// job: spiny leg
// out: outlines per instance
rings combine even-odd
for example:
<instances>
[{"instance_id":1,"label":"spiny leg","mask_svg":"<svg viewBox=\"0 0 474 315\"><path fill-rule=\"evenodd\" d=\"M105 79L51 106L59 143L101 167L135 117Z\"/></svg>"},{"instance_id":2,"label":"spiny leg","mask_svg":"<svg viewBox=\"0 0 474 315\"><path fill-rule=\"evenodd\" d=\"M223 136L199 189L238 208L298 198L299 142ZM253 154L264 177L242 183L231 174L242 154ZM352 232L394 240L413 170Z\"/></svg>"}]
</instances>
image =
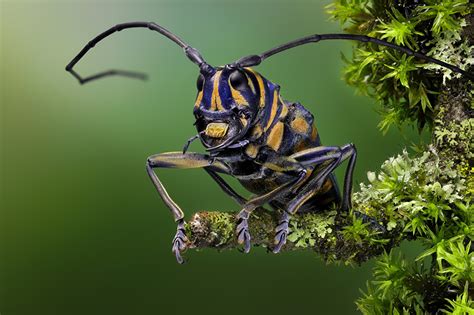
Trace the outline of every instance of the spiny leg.
<instances>
[{"instance_id":1,"label":"spiny leg","mask_svg":"<svg viewBox=\"0 0 474 315\"><path fill-rule=\"evenodd\" d=\"M184 214L180 208L172 199L169 195L153 169L154 168L179 168L183 169L200 168L207 168L215 172L220 172L227 173L228 171L225 165L215 160L211 160L209 156L207 155L192 153L183 154L178 152L170 152L151 156L147 159L146 168L148 174L163 201L171 211L177 223L177 231L172 242L172 250L179 264L184 262L181 254L186 248L187 244L189 241L185 234L184 225L185 227Z\"/></svg>"}]
</instances>

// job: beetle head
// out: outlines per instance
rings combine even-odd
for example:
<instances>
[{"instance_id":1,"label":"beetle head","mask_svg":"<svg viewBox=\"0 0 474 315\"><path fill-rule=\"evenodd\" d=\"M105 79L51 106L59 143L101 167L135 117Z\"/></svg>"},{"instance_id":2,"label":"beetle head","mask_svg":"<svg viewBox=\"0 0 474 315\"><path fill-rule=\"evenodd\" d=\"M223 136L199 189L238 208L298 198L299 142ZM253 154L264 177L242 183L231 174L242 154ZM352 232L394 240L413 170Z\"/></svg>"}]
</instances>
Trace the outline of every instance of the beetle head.
<instances>
[{"instance_id":1,"label":"beetle head","mask_svg":"<svg viewBox=\"0 0 474 315\"><path fill-rule=\"evenodd\" d=\"M228 65L224 67L213 68L213 71L201 71L197 81L197 88L198 92L194 109L194 113L196 120L195 124L200 136L202 142L208 151L218 151L228 147L234 144L245 135L255 120L258 112L259 104L259 90L255 78L251 69L245 68L239 68Z\"/></svg>"}]
</instances>

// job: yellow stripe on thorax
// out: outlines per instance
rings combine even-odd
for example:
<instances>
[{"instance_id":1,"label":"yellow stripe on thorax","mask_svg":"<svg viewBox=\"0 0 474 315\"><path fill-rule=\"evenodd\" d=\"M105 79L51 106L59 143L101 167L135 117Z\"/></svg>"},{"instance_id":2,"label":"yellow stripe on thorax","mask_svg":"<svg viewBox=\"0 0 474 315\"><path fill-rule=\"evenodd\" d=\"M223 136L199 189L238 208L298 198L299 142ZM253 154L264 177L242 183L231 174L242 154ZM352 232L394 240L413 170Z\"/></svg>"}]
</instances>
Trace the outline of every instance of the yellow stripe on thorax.
<instances>
[{"instance_id":1,"label":"yellow stripe on thorax","mask_svg":"<svg viewBox=\"0 0 474 315\"><path fill-rule=\"evenodd\" d=\"M281 97L279 98L280 100L280 104L281 102L282 109L279 116L279 120L283 120L287 116L288 112L288 107L285 103Z\"/></svg>"},{"instance_id":2,"label":"yellow stripe on thorax","mask_svg":"<svg viewBox=\"0 0 474 315\"><path fill-rule=\"evenodd\" d=\"M254 85L253 82L250 77L246 74L247 80L248 80L248 84L251 89L254 95L256 92L256 90ZM252 69L250 68L246 68L244 69L252 72Z\"/></svg>"},{"instance_id":3,"label":"yellow stripe on thorax","mask_svg":"<svg viewBox=\"0 0 474 315\"><path fill-rule=\"evenodd\" d=\"M245 152L248 156L252 158L256 158L257 154L258 154L259 148L254 144L249 144L246 148Z\"/></svg>"},{"instance_id":4,"label":"yellow stripe on thorax","mask_svg":"<svg viewBox=\"0 0 474 315\"><path fill-rule=\"evenodd\" d=\"M232 88L230 84L229 84L231 91L232 97L235 101L238 104L243 106L247 106L249 105L247 101L241 93L233 88Z\"/></svg>"},{"instance_id":5,"label":"yellow stripe on thorax","mask_svg":"<svg viewBox=\"0 0 474 315\"><path fill-rule=\"evenodd\" d=\"M277 122L272 128L269 134L267 139L266 144L275 151L278 151L282 142L284 130L284 123L281 122Z\"/></svg>"},{"instance_id":6,"label":"yellow stripe on thorax","mask_svg":"<svg viewBox=\"0 0 474 315\"><path fill-rule=\"evenodd\" d=\"M199 107L201 103L203 96L203 92L202 90L198 93L195 103L195 107Z\"/></svg>"},{"instance_id":7,"label":"yellow stripe on thorax","mask_svg":"<svg viewBox=\"0 0 474 315\"><path fill-rule=\"evenodd\" d=\"M265 103L265 91L263 79L262 79L261 75L256 72L252 69L248 68L248 70L254 74L257 80L259 86L260 94L260 101L259 105L260 107L264 107Z\"/></svg>"},{"instance_id":8,"label":"yellow stripe on thorax","mask_svg":"<svg viewBox=\"0 0 474 315\"><path fill-rule=\"evenodd\" d=\"M220 79L222 72L220 71L215 74L213 85L213 89L211 99L211 110L223 110L222 102L218 91Z\"/></svg>"},{"instance_id":9,"label":"yellow stripe on thorax","mask_svg":"<svg viewBox=\"0 0 474 315\"><path fill-rule=\"evenodd\" d=\"M276 89L274 92L273 99L270 116L268 121L267 122L265 127L264 130L267 131L270 127L275 118L276 113L278 108L278 93Z\"/></svg>"}]
</instances>

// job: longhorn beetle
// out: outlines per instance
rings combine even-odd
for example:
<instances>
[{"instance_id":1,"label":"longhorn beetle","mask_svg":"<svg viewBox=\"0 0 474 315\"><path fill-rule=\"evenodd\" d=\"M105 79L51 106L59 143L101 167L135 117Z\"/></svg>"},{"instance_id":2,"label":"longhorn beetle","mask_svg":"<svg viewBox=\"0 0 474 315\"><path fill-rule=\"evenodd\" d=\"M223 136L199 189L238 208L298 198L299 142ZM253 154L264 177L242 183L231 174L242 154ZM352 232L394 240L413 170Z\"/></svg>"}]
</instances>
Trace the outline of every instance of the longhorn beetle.
<instances>
[{"instance_id":1,"label":"longhorn beetle","mask_svg":"<svg viewBox=\"0 0 474 315\"><path fill-rule=\"evenodd\" d=\"M251 236L248 227L248 220L252 210L267 203L275 210L282 209L280 220L275 232L275 245L272 252L278 253L286 242L290 217L297 212L318 211L336 202L340 212L347 211L351 208L351 195L352 177L356 159L356 147L352 144L337 146L322 146L319 135L313 120L313 115L301 104L284 100L280 94L280 87L249 67L258 65L270 56L301 45L328 40L353 40L385 46L431 63L440 65L465 76L472 80L474 75L455 66L389 42L363 35L341 34L316 34L294 40L266 51L258 55L249 55L224 66L214 67L208 64L197 50L163 27L153 22L132 22L119 24L100 34L89 42L65 68L82 84L107 76L118 75L141 79L147 78L144 74L119 70L110 70L86 77L81 76L72 68L95 45L113 33L130 28L147 28L163 35L181 47L188 58L199 67L200 74L197 79L197 95L193 109L197 134L187 141L182 152L170 152L149 156L146 162L146 170L153 184L164 202L171 211L177 224L177 231L172 242L172 249L179 263L184 262L180 252L185 251L188 241L185 232L184 213L168 194L155 172L154 168L203 168L220 187L220 188L240 205L241 209L237 216L236 232L238 243L243 244L245 253L249 253ZM245 188L257 196L248 200L236 193L219 174L229 175L236 178ZM348 160L341 197L333 172L344 160ZM187 153L188 145L199 138L208 154Z\"/></svg>"}]
</instances>

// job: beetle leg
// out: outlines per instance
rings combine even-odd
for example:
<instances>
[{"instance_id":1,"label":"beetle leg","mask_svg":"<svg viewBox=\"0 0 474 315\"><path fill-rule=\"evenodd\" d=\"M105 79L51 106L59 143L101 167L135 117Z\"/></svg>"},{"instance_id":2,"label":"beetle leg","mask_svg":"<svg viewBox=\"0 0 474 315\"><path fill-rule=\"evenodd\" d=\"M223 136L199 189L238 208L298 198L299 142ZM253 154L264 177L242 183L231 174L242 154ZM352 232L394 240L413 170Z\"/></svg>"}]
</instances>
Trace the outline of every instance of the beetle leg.
<instances>
[{"instance_id":1,"label":"beetle leg","mask_svg":"<svg viewBox=\"0 0 474 315\"><path fill-rule=\"evenodd\" d=\"M291 202L288 209L284 210L275 231L275 238L274 240L275 246L273 249L273 253L279 253L281 249L286 243L289 232L289 223L291 215L295 213L301 206L304 202L303 202L293 211L292 212ZM311 182L306 185L310 185L316 191L321 187L325 179L336 166L339 160L337 160L330 163L330 165L317 176L315 181L311 184ZM299 196L304 194L304 192L301 192L296 196L297 200ZM305 201L308 199L303 199Z\"/></svg>"},{"instance_id":2,"label":"beetle leg","mask_svg":"<svg viewBox=\"0 0 474 315\"><path fill-rule=\"evenodd\" d=\"M292 180L284 184L265 194L256 197L250 200L245 203L242 210L238 213L237 217L237 226L236 230L237 238L239 244L244 244L244 252L247 253L250 251L251 243L250 244L251 238L250 234L248 230L248 220L250 215L252 211L268 202L272 201L274 198L280 194L283 194L291 190L306 174L306 172L301 172L299 176Z\"/></svg>"},{"instance_id":3,"label":"beetle leg","mask_svg":"<svg viewBox=\"0 0 474 315\"><path fill-rule=\"evenodd\" d=\"M177 262L180 264L184 263L184 260L181 255L181 252L185 251L187 244L189 241L185 234L185 221L182 219L178 221L177 230L177 231L172 241L172 252L175 254Z\"/></svg>"},{"instance_id":4,"label":"beetle leg","mask_svg":"<svg viewBox=\"0 0 474 315\"><path fill-rule=\"evenodd\" d=\"M276 230L274 253L278 253L286 242L288 231L288 227L290 215L296 213L306 201L316 194L322 186L328 177L334 170L338 166L345 160L349 158L349 164L346 170L344 184L344 190L342 202L340 206L340 210L349 210L351 203L350 203L352 180L352 176L355 164L356 156L356 148L351 144L340 147L325 147L306 150L305 154L299 153L295 154L297 159L302 165L307 166L313 163L319 164L326 163L324 167L318 170L318 174L305 185L300 192L289 204L286 210L282 216Z\"/></svg>"},{"instance_id":5,"label":"beetle leg","mask_svg":"<svg viewBox=\"0 0 474 315\"><path fill-rule=\"evenodd\" d=\"M237 226L236 230L237 240L239 244L244 244L244 252L247 253L250 251L251 246L250 242L251 238L249 231L248 224L248 219L250 215L250 212L243 210L241 211L240 211L236 217L237 221Z\"/></svg>"},{"instance_id":6,"label":"beetle leg","mask_svg":"<svg viewBox=\"0 0 474 315\"><path fill-rule=\"evenodd\" d=\"M341 207L341 210L348 211L352 206L352 202L351 198L352 192L352 187L353 173L357 157L357 150L353 144L349 144L349 152L350 150L349 156L350 154L348 165L345 172L344 181L343 195Z\"/></svg>"},{"instance_id":7,"label":"beetle leg","mask_svg":"<svg viewBox=\"0 0 474 315\"><path fill-rule=\"evenodd\" d=\"M275 246L273 250L273 253L278 253L286 242L287 237L289 232L289 223L290 217L289 213L284 210L281 216L277 228L276 226L275 235Z\"/></svg>"},{"instance_id":8,"label":"beetle leg","mask_svg":"<svg viewBox=\"0 0 474 315\"><path fill-rule=\"evenodd\" d=\"M183 154L179 152L169 152L150 156L147 160L146 169L148 174L160 196L164 202L171 211L177 224L177 231L172 243L172 250L179 264L184 262L181 254L186 248L187 244L189 241L185 234L184 225L185 227L184 214L180 207L175 203L169 195L153 169L156 168L179 168L183 169L200 168L204 168L216 172L228 173L227 167L222 163L214 159L212 159L207 155L192 153Z\"/></svg>"},{"instance_id":9,"label":"beetle leg","mask_svg":"<svg viewBox=\"0 0 474 315\"><path fill-rule=\"evenodd\" d=\"M341 147L331 147L338 149L332 153L328 154L324 157L318 157L319 154L313 155L311 148L308 152L307 159L300 155L297 159L301 164L305 166L312 163L321 161L322 158L331 158L336 162L335 165L331 166L332 163L326 166L325 169L320 170L320 175L311 180L314 182L321 178L321 184L324 183L325 178L338 166L345 160L349 159L344 178L342 202L341 201L340 210L346 211L350 209L352 205L351 203L352 181L357 155L356 147L352 144L348 144ZM311 182L306 185L304 191L309 192L311 191L317 193L311 186ZM291 213L295 213L297 211L288 211Z\"/></svg>"},{"instance_id":10,"label":"beetle leg","mask_svg":"<svg viewBox=\"0 0 474 315\"><path fill-rule=\"evenodd\" d=\"M247 199L246 199L240 195L231 187L226 183L224 179L215 172L207 168L205 168L205 169L214 180L227 195L228 195L235 201L240 205L243 206L247 201Z\"/></svg>"}]
</instances>

